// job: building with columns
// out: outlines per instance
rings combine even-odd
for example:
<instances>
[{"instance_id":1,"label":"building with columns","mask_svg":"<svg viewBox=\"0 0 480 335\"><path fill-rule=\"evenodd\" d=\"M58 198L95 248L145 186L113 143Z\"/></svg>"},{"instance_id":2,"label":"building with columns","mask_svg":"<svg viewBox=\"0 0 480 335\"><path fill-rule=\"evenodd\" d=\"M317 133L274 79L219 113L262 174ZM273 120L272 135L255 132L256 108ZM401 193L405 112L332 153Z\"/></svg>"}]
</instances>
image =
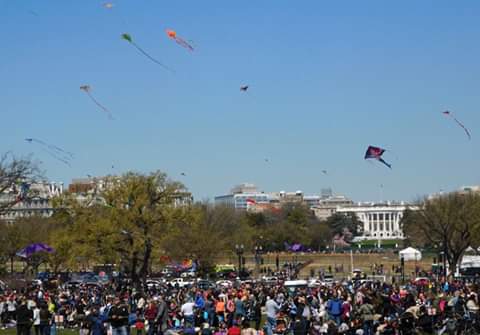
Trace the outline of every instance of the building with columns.
<instances>
[{"instance_id":1,"label":"building with columns","mask_svg":"<svg viewBox=\"0 0 480 335\"><path fill-rule=\"evenodd\" d=\"M403 239L404 237L403 231L401 225L401 221L404 211L408 208L415 211L417 207L409 205L403 202L387 202L385 203L358 203L351 205L340 207L336 209L336 213L355 213L363 225L360 229L361 235L355 238L358 241L369 239L376 239L380 240L389 239Z\"/></svg>"},{"instance_id":2,"label":"building with columns","mask_svg":"<svg viewBox=\"0 0 480 335\"><path fill-rule=\"evenodd\" d=\"M30 194L28 200L20 201L16 203L10 208L3 213L0 214L0 220L4 221L10 224L21 218L36 216L48 217L53 214L54 210L51 200L53 198L61 195L64 190L64 183L48 182L37 182L30 185ZM8 190L1 194L0 195L0 202L12 203L16 196L12 190Z\"/></svg>"}]
</instances>

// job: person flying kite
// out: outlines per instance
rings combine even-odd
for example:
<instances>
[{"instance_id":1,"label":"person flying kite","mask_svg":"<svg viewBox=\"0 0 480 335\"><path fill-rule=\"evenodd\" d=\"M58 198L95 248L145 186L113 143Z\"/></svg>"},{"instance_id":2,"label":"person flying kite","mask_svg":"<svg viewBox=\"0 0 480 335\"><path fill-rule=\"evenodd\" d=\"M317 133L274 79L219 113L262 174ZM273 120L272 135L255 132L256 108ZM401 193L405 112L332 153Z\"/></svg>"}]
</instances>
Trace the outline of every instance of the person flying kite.
<instances>
[{"instance_id":1,"label":"person flying kite","mask_svg":"<svg viewBox=\"0 0 480 335\"><path fill-rule=\"evenodd\" d=\"M448 111L444 111L443 114L448 117L451 117L465 132L469 140L471 140L471 136L469 130L457 119L453 116L453 113L447 110Z\"/></svg>"},{"instance_id":2,"label":"person flying kite","mask_svg":"<svg viewBox=\"0 0 480 335\"><path fill-rule=\"evenodd\" d=\"M193 46L190 44L185 40L177 35L177 33L173 30L167 29L166 32L167 36L181 46L193 52L194 50Z\"/></svg>"},{"instance_id":3,"label":"person flying kite","mask_svg":"<svg viewBox=\"0 0 480 335\"><path fill-rule=\"evenodd\" d=\"M364 159L375 159L379 161L384 164L391 169L391 164L388 163L383 160L382 156L383 154L386 150L382 148L373 146L369 146L365 154Z\"/></svg>"},{"instance_id":4,"label":"person flying kite","mask_svg":"<svg viewBox=\"0 0 480 335\"><path fill-rule=\"evenodd\" d=\"M132 36L127 33L125 33L121 35L122 39L126 40L128 42L132 45L140 52L145 56L155 63L161 66L169 71L173 72L173 70L168 67L157 60L150 55L145 51L137 44L133 41Z\"/></svg>"}]
</instances>

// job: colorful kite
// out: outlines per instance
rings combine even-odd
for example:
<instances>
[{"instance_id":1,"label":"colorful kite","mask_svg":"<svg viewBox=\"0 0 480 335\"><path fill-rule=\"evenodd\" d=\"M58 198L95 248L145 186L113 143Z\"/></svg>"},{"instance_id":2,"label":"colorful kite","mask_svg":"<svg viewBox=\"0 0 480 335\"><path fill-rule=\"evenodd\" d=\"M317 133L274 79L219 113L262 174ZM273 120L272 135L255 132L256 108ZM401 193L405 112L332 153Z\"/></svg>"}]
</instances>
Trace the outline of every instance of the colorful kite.
<instances>
[{"instance_id":1,"label":"colorful kite","mask_svg":"<svg viewBox=\"0 0 480 335\"><path fill-rule=\"evenodd\" d=\"M452 118L465 132L469 140L471 140L471 136L469 131L459 120L454 117L452 112L448 111L444 111L443 113L444 115Z\"/></svg>"},{"instance_id":2,"label":"colorful kite","mask_svg":"<svg viewBox=\"0 0 480 335\"><path fill-rule=\"evenodd\" d=\"M83 85L79 87L81 88L80 89L84 91L97 106L105 112L107 113L108 117L110 120L114 120L114 119L110 111L105 107L97 101L91 93L91 87L88 85Z\"/></svg>"},{"instance_id":3,"label":"colorful kite","mask_svg":"<svg viewBox=\"0 0 480 335\"><path fill-rule=\"evenodd\" d=\"M375 159L379 161L384 164L391 169L391 165L384 161L382 157L381 157L386 150L378 147L373 146L369 146L365 154L364 159Z\"/></svg>"},{"instance_id":4,"label":"colorful kite","mask_svg":"<svg viewBox=\"0 0 480 335\"><path fill-rule=\"evenodd\" d=\"M241 86L240 89L241 91L246 92L248 90L249 86L247 85L243 86Z\"/></svg>"},{"instance_id":5,"label":"colorful kite","mask_svg":"<svg viewBox=\"0 0 480 335\"><path fill-rule=\"evenodd\" d=\"M41 140L33 138L27 138L24 140L28 142L31 144L35 143L41 146L41 149L57 160L69 166L71 166L71 161L74 157L74 154L70 152L66 151L62 149L57 146L49 144Z\"/></svg>"},{"instance_id":6,"label":"colorful kite","mask_svg":"<svg viewBox=\"0 0 480 335\"><path fill-rule=\"evenodd\" d=\"M176 43L185 48L191 51L194 51L194 48L186 41L182 38L178 36L177 35L175 31L167 29L166 32L167 36L171 39L175 40Z\"/></svg>"},{"instance_id":7,"label":"colorful kite","mask_svg":"<svg viewBox=\"0 0 480 335\"><path fill-rule=\"evenodd\" d=\"M121 35L122 39L126 40L128 42L132 45L145 56L155 63L161 66L169 71L174 72L174 71L157 60L151 56L146 52L139 46L135 43L130 35L126 33L125 33Z\"/></svg>"}]
</instances>

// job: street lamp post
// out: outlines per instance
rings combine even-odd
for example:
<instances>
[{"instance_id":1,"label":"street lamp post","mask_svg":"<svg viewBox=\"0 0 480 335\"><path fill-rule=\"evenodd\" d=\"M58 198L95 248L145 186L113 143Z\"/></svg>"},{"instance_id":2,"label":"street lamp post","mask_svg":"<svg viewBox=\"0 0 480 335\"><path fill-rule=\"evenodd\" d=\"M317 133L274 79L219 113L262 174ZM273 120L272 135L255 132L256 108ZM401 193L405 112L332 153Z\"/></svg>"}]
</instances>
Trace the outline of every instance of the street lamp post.
<instances>
[{"instance_id":1,"label":"street lamp post","mask_svg":"<svg viewBox=\"0 0 480 335\"><path fill-rule=\"evenodd\" d=\"M244 246L243 244L237 245L239 244L235 245L235 250L238 257L238 275L240 278L240 274L242 271L242 256L244 252Z\"/></svg>"},{"instance_id":2,"label":"street lamp post","mask_svg":"<svg viewBox=\"0 0 480 335\"><path fill-rule=\"evenodd\" d=\"M261 256L263 249L261 245L257 245L254 247L255 255L255 260L257 276L259 276L260 271L259 270L260 265L261 261Z\"/></svg>"}]
</instances>

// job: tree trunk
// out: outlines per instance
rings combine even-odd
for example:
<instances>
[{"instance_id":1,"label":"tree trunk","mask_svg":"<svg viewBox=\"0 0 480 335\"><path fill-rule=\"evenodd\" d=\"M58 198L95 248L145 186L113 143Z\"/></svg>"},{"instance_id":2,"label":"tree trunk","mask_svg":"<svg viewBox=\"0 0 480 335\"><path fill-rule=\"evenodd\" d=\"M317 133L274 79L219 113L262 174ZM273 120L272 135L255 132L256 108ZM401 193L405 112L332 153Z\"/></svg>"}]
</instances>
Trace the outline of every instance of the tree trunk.
<instances>
[{"instance_id":1,"label":"tree trunk","mask_svg":"<svg viewBox=\"0 0 480 335\"><path fill-rule=\"evenodd\" d=\"M148 272L148 268L151 256L152 251L152 247L151 242L149 238L148 237L145 243L145 250L144 254L142 268L141 266L139 277L140 277L142 282L142 286L144 286L146 282L146 277Z\"/></svg>"},{"instance_id":2,"label":"tree trunk","mask_svg":"<svg viewBox=\"0 0 480 335\"><path fill-rule=\"evenodd\" d=\"M130 268L131 274L131 278L133 286L138 289L139 287L139 279L137 273L138 256L138 252L135 251L132 256L131 269Z\"/></svg>"}]
</instances>

